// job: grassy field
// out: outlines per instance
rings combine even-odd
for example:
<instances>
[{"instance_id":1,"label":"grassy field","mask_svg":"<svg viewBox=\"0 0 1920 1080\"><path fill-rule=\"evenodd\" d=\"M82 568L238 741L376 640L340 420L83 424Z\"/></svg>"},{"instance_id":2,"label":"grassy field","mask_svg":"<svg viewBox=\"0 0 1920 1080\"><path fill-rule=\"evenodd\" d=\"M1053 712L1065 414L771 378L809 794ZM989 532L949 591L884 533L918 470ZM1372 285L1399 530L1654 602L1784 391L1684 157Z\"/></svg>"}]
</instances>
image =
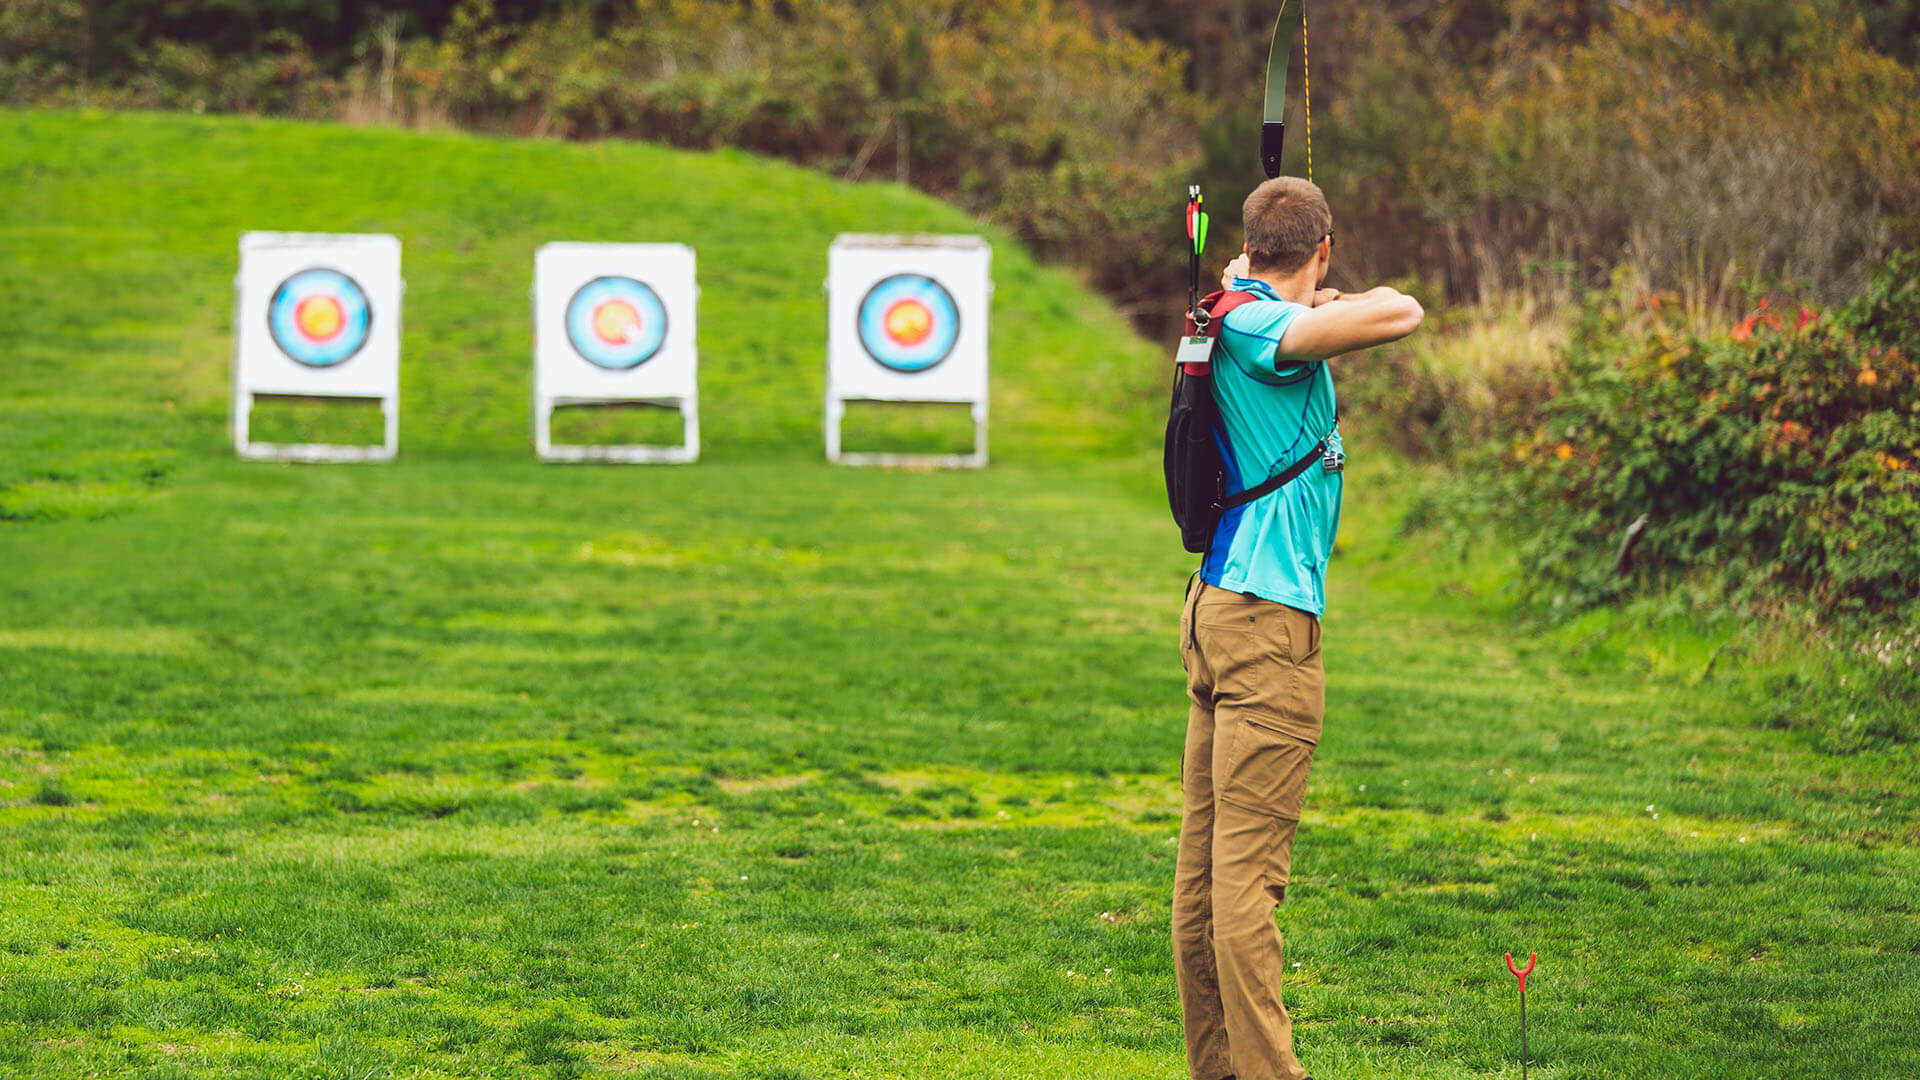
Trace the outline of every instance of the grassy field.
<instances>
[{"instance_id":1,"label":"grassy field","mask_svg":"<svg viewBox=\"0 0 1920 1080\"><path fill-rule=\"evenodd\" d=\"M891 186L849 187L752 159L174 117L0 112L0 518L0 730L0 1075L40 1077L499 1077L619 1074L650 1078L1139 1078L1183 1075L1167 930L1183 705L1174 628L1185 574L1150 456L1159 354L1061 275L996 245L995 468L969 475L838 471L817 461L824 245L838 229L974 229L962 216ZM1320 1080L1518 1076L1513 987L1499 954L1539 951L1529 1007L1535 1076L1551 1079L1920 1076L1920 792L1912 749L1833 756L1804 733L1765 728L1753 673L1711 660L1727 633L1603 616L1551 631L1515 622L1498 597L1498 554L1464 565L1402 539L1398 516L1426 477L1357 445L1326 630L1330 710L1282 919L1301 1054ZM382 467L278 467L232 461L222 439L235 238L246 228L394 229L408 246L402 462ZM525 296L538 242L645 236L700 245L707 464L677 469L540 468L525 448Z\"/></svg>"}]
</instances>

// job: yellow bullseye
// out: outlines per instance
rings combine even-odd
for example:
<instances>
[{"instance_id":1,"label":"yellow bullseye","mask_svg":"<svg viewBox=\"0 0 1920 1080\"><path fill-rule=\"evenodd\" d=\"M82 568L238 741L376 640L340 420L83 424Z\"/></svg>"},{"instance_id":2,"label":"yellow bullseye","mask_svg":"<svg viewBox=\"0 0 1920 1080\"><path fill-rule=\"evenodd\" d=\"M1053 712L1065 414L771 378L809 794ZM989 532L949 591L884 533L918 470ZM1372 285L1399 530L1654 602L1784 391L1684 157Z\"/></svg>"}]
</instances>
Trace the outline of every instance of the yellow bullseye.
<instances>
[{"instance_id":1,"label":"yellow bullseye","mask_svg":"<svg viewBox=\"0 0 1920 1080\"><path fill-rule=\"evenodd\" d=\"M318 294L302 298L296 305L294 313L294 323L302 335L313 341L326 342L338 335L345 325L345 313L337 298L325 294Z\"/></svg>"},{"instance_id":2,"label":"yellow bullseye","mask_svg":"<svg viewBox=\"0 0 1920 1080\"><path fill-rule=\"evenodd\" d=\"M614 300L603 303L593 311L592 321L594 332L604 342L614 345L629 344L641 329L641 320L635 308L625 301Z\"/></svg>"},{"instance_id":3,"label":"yellow bullseye","mask_svg":"<svg viewBox=\"0 0 1920 1080\"><path fill-rule=\"evenodd\" d=\"M884 330L890 340L898 344L909 348L920 345L931 336L934 326L933 314L923 302L909 299L900 301L888 308L883 320Z\"/></svg>"}]
</instances>

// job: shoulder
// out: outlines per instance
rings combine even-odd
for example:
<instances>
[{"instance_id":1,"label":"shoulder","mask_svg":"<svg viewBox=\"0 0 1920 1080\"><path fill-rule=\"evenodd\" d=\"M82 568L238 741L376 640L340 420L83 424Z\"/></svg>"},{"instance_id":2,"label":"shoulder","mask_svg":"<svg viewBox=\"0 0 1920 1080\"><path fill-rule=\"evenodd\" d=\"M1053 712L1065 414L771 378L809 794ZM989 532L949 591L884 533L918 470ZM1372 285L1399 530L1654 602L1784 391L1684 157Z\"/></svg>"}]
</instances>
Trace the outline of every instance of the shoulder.
<instances>
[{"instance_id":1,"label":"shoulder","mask_svg":"<svg viewBox=\"0 0 1920 1080\"><path fill-rule=\"evenodd\" d=\"M1300 314L1310 310L1304 305L1280 299L1258 299L1242 305L1229 312L1222 324L1223 332L1241 339L1259 339L1276 346L1289 323Z\"/></svg>"}]
</instances>

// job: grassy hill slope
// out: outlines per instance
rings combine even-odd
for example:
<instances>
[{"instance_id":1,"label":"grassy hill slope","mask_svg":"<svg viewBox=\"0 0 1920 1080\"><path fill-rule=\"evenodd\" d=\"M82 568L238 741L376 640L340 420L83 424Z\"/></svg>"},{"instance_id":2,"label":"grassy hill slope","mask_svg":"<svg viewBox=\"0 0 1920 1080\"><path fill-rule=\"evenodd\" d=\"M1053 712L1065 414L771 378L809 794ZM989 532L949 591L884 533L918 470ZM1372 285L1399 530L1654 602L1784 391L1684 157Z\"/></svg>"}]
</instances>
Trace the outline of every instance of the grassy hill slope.
<instances>
[{"instance_id":1,"label":"grassy hill slope","mask_svg":"<svg viewBox=\"0 0 1920 1080\"><path fill-rule=\"evenodd\" d=\"M1185 575L1147 449L1162 357L1070 284L1002 242L996 251L996 467L979 474L837 470L820 462L816 436L824 243L838 229L970 227L907 191L836 184L747 159L176 117L0 113L0 487L19 521L0 521L0 1075L11 1077L544 1077L1132 1080L1183 1075L1167 928L1184 704L1174 628ZM1906 1076L1920 1051L1910 1020L1920 1009L1920 796L1911 752L1832 756L1802 732L1771 730L1708 636L1514 628L1481 568L1400 541L1397 513L1420 478L1357 440L1325 634L1329 709L1282 919L1300 1052L1322 1080L1447 1080L1518 1075L1507 949L1542 954L1529 988L1533 1075L1552 1080ZM404 457L391 467L285 467L234 461L222 434L235 235L246 227L393 229L408 243ZM543 468L525 450L526 291L534 246L548 238L631 239L630 219L701 245L709 462L690 468ZM729 317L747 294L769 298L764 318Z\"/></svg>"},{"instance_id":2,"label":"grassy hill slope","mask_svg":"<svg viewBox=\"0 0 1920 1080\"><path fill-rule=\"evenodd\" d=\"M0 490L36 483L48 499L81 490L109 496L165 467L167 447L214 448L226 409L238 236L248 230L396 233L403 243L402 448L411 457L527 454L532 256L551 240L685 242L698 250L703 441L715 461L817 455L824 356L826 247L838 232L985 232L994 241L993 450L1005 462L1139 450L1158 367L1107 306L1059 270L1040 267L1021 248L951 208L897 185L850 185L744 154L698 155L631 143L575 145L152 114L0 112L0 175L7 258L0 262L0 338L7 342Z\"/></svg>"}]
</instances>

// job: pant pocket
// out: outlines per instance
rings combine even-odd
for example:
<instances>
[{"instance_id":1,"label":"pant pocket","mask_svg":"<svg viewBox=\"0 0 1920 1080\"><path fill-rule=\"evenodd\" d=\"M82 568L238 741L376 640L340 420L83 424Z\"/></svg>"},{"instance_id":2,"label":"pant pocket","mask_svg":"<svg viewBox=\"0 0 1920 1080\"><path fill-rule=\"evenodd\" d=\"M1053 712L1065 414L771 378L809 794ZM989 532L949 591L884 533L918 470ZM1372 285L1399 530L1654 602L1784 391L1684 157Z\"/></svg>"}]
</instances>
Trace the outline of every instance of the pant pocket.
<instances>
[{"instance_id":1,"label":"pant pocket","mask_svg":"<svg viewBox=\"0 0 1920 1080\"><path fill-rule=\"evenodd\" d=\"M1237 728L1225 778L1219 787L1219 798L1241 808L1290 821L1299 821L1315 743L1301 736L1309 733L1300 725L1278 718L1242 712L1233 720Z\"/></svg>"},{"instance_id":2,"label":"pant pocket","mask_svg":"<svg viewBox=\"0 0 1920 1080\"><path fill-rule=\"evenodd\" d=\"M1194 615L1200 650L1211 670L1214 692L1221 706L1258 706L1276 694L1288 693L1287 684L1294 666L1291 656L1291 641L1284 608L1264 601L1248 601L1235 596L1197 608Z\"/></svg>"}]
</instances>

